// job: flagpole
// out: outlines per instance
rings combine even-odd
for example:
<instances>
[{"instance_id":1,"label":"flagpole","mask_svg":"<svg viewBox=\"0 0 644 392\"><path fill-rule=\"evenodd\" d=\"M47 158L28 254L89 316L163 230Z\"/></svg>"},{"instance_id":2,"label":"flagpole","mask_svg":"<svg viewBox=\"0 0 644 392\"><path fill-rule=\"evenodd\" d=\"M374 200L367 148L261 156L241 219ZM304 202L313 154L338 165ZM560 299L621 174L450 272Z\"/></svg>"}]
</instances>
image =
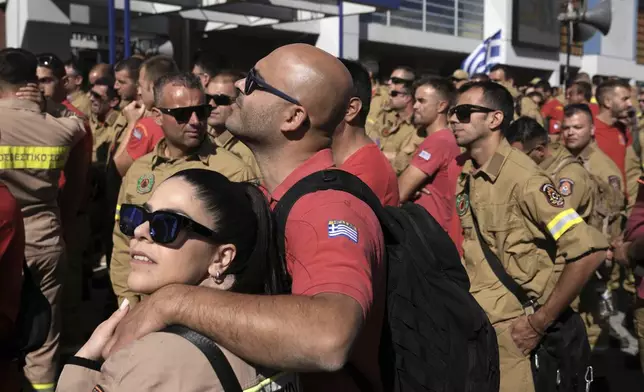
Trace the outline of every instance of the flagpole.
<instances>
[{"instance_id":1,"label":"flagpole","mask_svg":"<svg viewBox=\"0 0 644 392\"><path fill-rule=\"evenodd\" d=\"M564 74L563 89L565 95L570 75L570 62L572 46L573 37L574 21L570 20L567 27L566 56L566 62L564 70ZM572 1L569 1L568 6L568 12L570 12L574 9L573 6Z\"/></svg>"}]
</instances>

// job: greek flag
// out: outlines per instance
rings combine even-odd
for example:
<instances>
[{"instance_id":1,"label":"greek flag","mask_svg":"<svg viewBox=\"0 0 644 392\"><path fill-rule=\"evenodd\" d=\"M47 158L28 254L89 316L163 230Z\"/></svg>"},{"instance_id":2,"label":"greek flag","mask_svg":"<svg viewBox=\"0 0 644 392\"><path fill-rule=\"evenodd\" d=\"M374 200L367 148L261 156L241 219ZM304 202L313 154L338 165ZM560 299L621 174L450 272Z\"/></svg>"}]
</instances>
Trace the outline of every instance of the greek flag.
<instances>
[{"instance_id":1,"label":"greek flag","mask_svg":"<svg viewBox=\"0 0 644 392\"><path fill-rule=\"evenodd\" d=\"M463 62L460 68L464 70L470 75L477 73L487 73L491 67L493 65L499 62L500 58L501 40L501 29L493 35L485 39Z\"/></svg>"},{"instance_id":2,"label":"greek flag","mask_svg":"<svg viewBox=\"0 0 644 392\"><path fill-rule=\"evenodd\" d=\"M328 234L329 238L338 237L342 236L347 238L356 243L358 242L358 231L356 227L350 223L345 221L337 220L332 220L328 222Z\"/></svg>"}]
</instances>

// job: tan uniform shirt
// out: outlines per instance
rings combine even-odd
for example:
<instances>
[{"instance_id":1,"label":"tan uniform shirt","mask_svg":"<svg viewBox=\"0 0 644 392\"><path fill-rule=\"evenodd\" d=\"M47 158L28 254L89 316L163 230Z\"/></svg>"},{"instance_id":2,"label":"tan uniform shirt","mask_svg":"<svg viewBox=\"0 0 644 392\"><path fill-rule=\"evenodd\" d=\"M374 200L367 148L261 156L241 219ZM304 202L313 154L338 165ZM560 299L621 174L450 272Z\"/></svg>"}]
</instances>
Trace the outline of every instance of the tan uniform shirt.
<instances>
[{"instance_id":1,"label":"tan uniform shirt","mask_svg":"<svg viewBox=\"0 0 644 392\"><path fill-rule=\"evenodd\" d=\"M367 120L367 124L372 130L367 133L374 141L390 162L394 161L396 156L401 150L412 134L416 132L416 128L411 121L411 116L404 118L397 112L392 110L385 110L374 120ZM374 122L370 124L370 121Z\"/></svg>"},{"instance_id":2,"label":"tan uniform shirt","mask_svg":"<svg viewBox=\"0 0 644 392\"><path fill-rule=\"evenodd\" d=\"M131 306L139 301L139 296L131 291L126 283L130 271L129 238L123 235L119 229L118 214L121 204L126 203L140 205L148 201L155 187L178 171L194 168L200 168L217 171L232 181L241 182L255 179L252 169L233 154L221 148L212 145L207 137L200 149L194 154L186 158L178 159L169 159L165 157L165 139L161 140L156 147L155 151L144 156L135 161L123 179L118 198L116 209L117 213L113 235L113 247L110 274L114 291L119 299L119 304L125 297L129 299Z\"/></svg>"},{"instance_id":3,"label":"tan uniform shirt","mask_svg":"<svg viewBox=\"0 0 644 392\"><path fill-rule=\"evenodd\" d=\"M68 98L72 105L85 114L85 116L90 117L91 113L91 102L89 96L89 94L83 91L78 91L69 95Z\"/></svg>"},{"instance_id":4,"label":"tan uniform shirt","mask_svg":"<svg viewBox=\"0 0 644 392\"><path fill-rule=\"evenodd\" d=\"M467 161L457 184L457 212L460 217L463 229L463 261L471 282L471 292L486 312L493 325L523 315L522 305L500 282L485 259L474 228L470 207L475 211L483 238L494 253L498 256L508 273L534 298L543 304L550 294L566 261L576 260L591 251L608 248L608 243L599 233L588 226L574 209L570 208L556 189L547 175L541 171L529 157L514 148L504 138L491 159L478 170L473 171L472 161ZM470 185L469 195L464 191L469 177Z\"/></svg>"},{"instance_id":5,"label":"tan uniform shirt","mask_svg":"<svg viewBox=\"0 0 644 392\"><path fill-rule=\"evenodd\" d=\"M373 92L368 115L367 118L367 123L371 119L375 120L379 116L381 112L385 110L387 105L389 101L389 87L384 85L377 84L372 90Z\"/></svg>"},{"instance_id":6,"label":"tan uniform shirt","mask_svg":"<svg viewBox=\"0 0 644 392\"><path fill-rule=\"evenodd\" d=\"M117 141L127 126L127 122L121 112L113 110L107 116L104 122L100 123L94 114L89 117L89 121L93 136L93 142L92 163L102 165L106 164Z\"/></svg>"},{"instance_id":7,"label":"tan uniform shirt","mask_svg":"<svg viewBox=\"0 0 644 392\"><path fill-rule=\"evenodd\" d=\"M425 131L417 130L408 136L407 140L403 144L403 146L396 156L392 164L393 167L397 175L400 175L409 165L414 155L420 144L426 139Z\"/></svg>"},{"instance_id":8,"label":"tan uniform shirt","mask_svg":"<svg viewBox=\"0 0 644 392\"><path fill-rule=\"evenodd\" d=\"M640 159L637 155L632 145L627 147L625 159L625 164L626 188L628 193L627 214L629 214L636 200L639 186L638 180L642 174L642 164Z\"/></svg>"},{"instance_id":9,"label":"tan uniform shirt","mask_svg":"<svg viewBox=\"0 0 644 392\"><path fill-rule=\"evenodd\" d=\"M544 126L544 121L538 106L530 98L526 97L521 97L519 100L519 104L521 112L521 116L526 116L535 119L540 125ZM518 99L521 94L515 87L506 82L505 83L501 83L510 93L515 100ZM515 110L515 118L516 120L519 116Z\"/></svg>"},{"instance_id":10,"label":"tan uniform shirt","mask_svg":"<svg viewBox=\"0 0 644 392\"><path fill-rule=\"evenodd\" d=\"M60 251L63 246L60 213L57 200L59 190L58 181L72 147L85 136L86 132L82 120L75 118L55 118L51 115L42 113L39 105L29 101L14 99L1 99L0 105L0 181L5 183L20 205L24 220L26 237L26 254L30 255L50 251Z\"/></svg>"},{"instance_id":11,"label":"tan uniform shirt","mask_svg":"<svg viewBox=\"0 0 644 392\"><path fill-rule=\"evenodd\" d=\"M595 199L595 195L590 176L579 160L578 160L563 146L557 143L552 143L548 146L551 152L551 156L545 159L539 166L544 172L550 176L559 192L564 197L566 204L575 209L580 216L587 222L592 212Z\"/></svg>"},{"instance_id":12,"label":"tan uniform shirt","mask_svg":"<svg viewBox=\"0 0 644 392\"><path fill-rule=\"evenodd\" d=\"M248 166L252 168L256 176L259 177L260 172L259 167L251 150L247 146L228 131L223 132L220 136L214 136L215 132L209 127L208 131L210 139L215 145L224 149L234 154L247 164Z\"/></svg>"},{"instance_id":13,"label":"tan uniform shirt","mask_svg":"<svg viewBox=\"0 0 644 392\"><path fill-rule=\"evenodd\" d=\"M189 341L175 334L163 332L155 332L144 337L112 355L98 368L98 363L93 362L76 364L72 357L72 364L65 365L56 390L62 392L119 392L124 391L149 392L225 392L216 374L203 353ZM221 347L244 391L262 392L285 391L300 392L300 388L297 374L255 368Z\"/></svg>"}]
</instances>

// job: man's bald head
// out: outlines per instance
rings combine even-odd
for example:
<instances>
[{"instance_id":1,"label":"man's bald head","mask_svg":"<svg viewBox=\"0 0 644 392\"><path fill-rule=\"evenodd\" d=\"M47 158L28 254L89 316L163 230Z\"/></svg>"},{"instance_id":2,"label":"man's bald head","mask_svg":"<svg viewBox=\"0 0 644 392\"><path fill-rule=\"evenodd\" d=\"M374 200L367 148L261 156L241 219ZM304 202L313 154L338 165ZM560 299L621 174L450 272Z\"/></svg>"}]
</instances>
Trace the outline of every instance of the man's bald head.
<instances>
[{"instance_id":1,"label":"man's bald head","mask_svg":"<svg viewBox=\"0 0 644 392\"><path fill-rule=\"evenodd\" d=\"M88 80L90 85L94 85L96 81L101 78L112 77L112 65L104 63L99 63L94 66L90 71L88 76Z\"/></svg>"},{"instance_id":2,"label":"man's bald head","mask_svg":"<svg viewBox=\"0 0 644 392\"><path fill-rule=\"evenodd\" d=\"M227 123L228 128L234 133L239 133L242 139L258 140L269 137L268 133L283 138L282 133L288 138L295 137L295 130L304 137L309 130L318 131L313 133L329 138L344 117L352 88L351 76L345 66L335 57L313 46L302 44L294 44L280 47L258 62L255 67L257 75L266 83L297 101L300 105L294 104L265 88L258 88L246 96L242 94L238 99L239 110L234 110ZM244 87L243 80L236 84L241 91Z\"/></svg>"}]
</instances>

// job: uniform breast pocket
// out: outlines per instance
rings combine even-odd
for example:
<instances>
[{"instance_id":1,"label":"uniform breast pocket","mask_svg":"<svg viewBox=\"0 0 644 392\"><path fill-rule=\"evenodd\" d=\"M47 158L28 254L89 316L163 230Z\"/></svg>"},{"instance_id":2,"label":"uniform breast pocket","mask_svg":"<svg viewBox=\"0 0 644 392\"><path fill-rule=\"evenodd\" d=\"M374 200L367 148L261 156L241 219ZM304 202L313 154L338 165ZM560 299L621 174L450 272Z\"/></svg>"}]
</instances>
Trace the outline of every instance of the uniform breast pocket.
<instances>
[{"instance_id":1,"label":"uniform breast pocket","mask_svg":"<svg viewBox=\"0 0 644 392\"><path fill-rule=\"evenodd\" d=\"M509 232L521 227L522 223L518 206L516 203L509 203L505 204L488 204L477 208L477 217L483 231L498 233L501 232Z\"/></svg>"}]
</instances>

